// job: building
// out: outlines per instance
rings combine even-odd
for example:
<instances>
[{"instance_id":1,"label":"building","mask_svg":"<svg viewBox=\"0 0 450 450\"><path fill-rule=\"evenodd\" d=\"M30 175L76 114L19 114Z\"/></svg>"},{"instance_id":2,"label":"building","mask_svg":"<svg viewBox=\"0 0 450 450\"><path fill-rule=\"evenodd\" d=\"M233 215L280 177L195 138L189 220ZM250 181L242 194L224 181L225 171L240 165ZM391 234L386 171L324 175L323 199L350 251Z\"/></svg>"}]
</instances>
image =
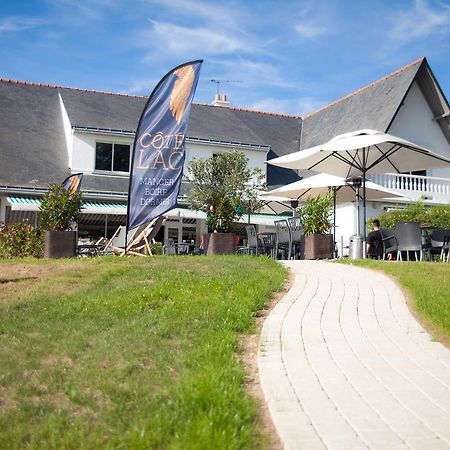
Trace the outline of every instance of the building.
<instances>
[{"instance_id":1,"label":"building","mask_svg":"<svg viewBox=\"0 0 450 450\"><path fill-rule=\"evenodd\" d=\"M111 234L125 220L130 154L136 127L147 98L141 97L0 79L0 162L0 220L7 223L22 220L37 221L39 200L51 182L59 183L72 173L84 172L82 187L85 200L82 220L79 225L81 233ZM425 58L421 58L345 97L304 116L292 116L247 110L225 106L193 104L187 133L186 166L194 158L209 157L216 153L237 149L245 153L251 167L260 167L265 172L269 189L292 182L307 174L265 165L266 160L320 144L341 133L368 128L386 132L402 137L450 158L450 110L449 105ZM423 196L429 202L450 203L450 168L422 170L413 174L382 174L375 181L406 193L408 201ZM159 238L192 239L204 231L203 214L187 209L184 201L185 183L181 191L179 208L171 212ZM354 231L354 204L339 205L340 226L336 236L343 236L345 243ZM249 220L263 228L273 223L274 215L254 214ZM369 215L388 206L385 202L369 202Z\"/></svg>"}]
</instances>

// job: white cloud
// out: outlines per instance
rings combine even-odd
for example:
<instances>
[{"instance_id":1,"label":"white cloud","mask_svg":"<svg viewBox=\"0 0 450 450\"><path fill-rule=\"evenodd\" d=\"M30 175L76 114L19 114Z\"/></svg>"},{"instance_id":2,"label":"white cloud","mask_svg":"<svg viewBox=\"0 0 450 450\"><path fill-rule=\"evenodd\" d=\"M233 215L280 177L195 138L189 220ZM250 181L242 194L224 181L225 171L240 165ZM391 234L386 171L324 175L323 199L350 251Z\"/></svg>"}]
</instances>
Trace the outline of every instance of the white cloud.
<instances>
[{"instance_id":1,"label":"white cloud","mask_svg":"<svg viewBox=\"0 0 450 450\"><path fill-rule=\"evenodd\" d=\"M261 111L271 112L283 114L298 115L304 115L312 112L327 103L326 101L314 98L309 96L301 97L287 99L268 97L251 104L249 108Z\"/></svg>"},{"instance_id":2,"label":"white cloud","mask_svg":"<svg viewBox=\"0 0 450 450\"><path fill-rule=\"evenodd\" d=\"M218 78L224 78L237 79L244 82L248 89L252 89L252 86L270 86L284 88L297 89L301 88L300 83L285 77L280 72L280 67L266 62L257 61L241 58L237 58L232 60L213 61L221 74Z\"/></svg>"},{"instance_id":3,"label":"white cloud","mask_svg":"<svg viewBox=\"0 0 450 450\"><path fill-rule=\"evenodd\" d=\"M133 80L130 85L127 89L127 92L134 95L149 95L156 85L158 81L156 78L155 79L137 80Z\"/></svg>"},{"instance_id":4,"label":"white cloud","mask_svg":"<svg viewBox=\"0 0 450 450\"><path fill-rule=\"evenodd\" d=\"M37 27L43 25L44 21L41 19L36 18L14 17L10 17L8 18L0 19L0 32L15 32L29 29Z\"/></svg>"},{"instance_id":5,"label":"white cloud","mask_svg":"<svg viewBox=\"0 0 450 450\"><path fill-rule=\"evenodd\" d=\"M86 20L102 20L108 12L121 4L121 0L49 0L50 3L54 5L63 16L64 23L72 24L75 23L81 23Z\"/></svg>"},{"instance_id":6,"label":"white cloud","mask_svg":"<svg viewBox=\"0 0 450 450\"><path fill-rule=\"evenodd\" d=\"M158 42L158 47L175 54L197 53L208 54L224 54L244 51L248 51L250 47L248 43L239 38L234 35L222 32L213 28L203 27L185 27L165 22L152 21L152 26L151 35Z\"/></svg>"},{"instance_id":7,"label":"white cloud","mask_svg":"<svg viewBox=\"0 0 450 450\"><path fill-rule=\"evenodd\" d=\"M204 2L188 0L172 0L168 3L167 0L152 0L151 3L163 7L166 11L171 10L171 18L175 15L182 16L182 17L191 16L198 22L199 19L206 19L210 24L221 25L225 25L229 27L242 19L245 12L236 5L222 5L212 4L208 2Z\"/></svg>"},{"instance_id":8,"label":"white cloud","mask_svg":"<svg viewBox=\"0 0 450 450\"><path fill-rule=\"evenodd\" d=\"M304 22L306 23L301 23L296 25L294 28L302 37L309 39L314 39L314 38L328 34L328 31L326 27L322 26L315 25L311 23L308 23Z\"/></svg>"},{"instance_id":9,"label":"white cloud","mask_svg":"<svg viewBox=\"0 0 450 450\"><path fill-rule=\"evenodd\" d=\"M414 0L414 7L403 10L393 14L391 19L392 25L392 29L388 32L392 42L396 42L401 44L416 40L430 36L436 36L443 33L448 33L450 30L450 6L446 5L440 5L435 8L425 0Z\"/></svg>"}]
</instances>

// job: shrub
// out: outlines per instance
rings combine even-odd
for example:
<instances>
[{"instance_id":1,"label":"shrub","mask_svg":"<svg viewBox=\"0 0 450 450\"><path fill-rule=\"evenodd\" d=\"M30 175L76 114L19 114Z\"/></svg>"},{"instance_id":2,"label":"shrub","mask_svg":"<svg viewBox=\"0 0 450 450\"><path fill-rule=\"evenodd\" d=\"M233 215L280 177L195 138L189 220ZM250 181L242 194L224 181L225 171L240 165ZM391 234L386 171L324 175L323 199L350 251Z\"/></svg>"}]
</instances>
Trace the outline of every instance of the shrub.
<instances>
[{"instance_id":1,"label":"shrub","mask_svg":"<svg viewBox=\"0 0 450 450\"><path fill-rule=\"evenodd\" d=\"M58 231L69 230L71 222L77 222L81 214L82 194L79 192L72 192L57 184L52 184L44 196L42 200L40 208L41 212L41 220L40 225L43 231L53 230Z\"/></svg>"},{"instance_id":2,"label":"shrub","mask_svg":"<svg viewBox=\"0 0 450 450\"><path fill-rule=\"evenodd\" d=\"M395 209L374 217L368 219L368 227L372 223L373 219L378 218L383 228L394 229L397 222L419 222L423 226L450 229L450 205L441 205L429 207L426 206L422 200L418 202L415 202L402 209Z\"/></svg>"},{"instance_id":3,"label":"shrub","mask_svg":"<svg viewBox=\"0 0 450 450\"><path fill-rule=\"evenodd\" d=\"M319 194L315 197L309 197L301 208L298 209L298 213L301 220L305 235L314 234L324 234L328 233L331 227L331 220L333 201L333 192L330 191L328 194L323 196Z\"/></svg>"},{"instance_id":4,"label":"shrub","mask_svg":"<svg viewBox=\"0 0 450 450\"><path fill-rule=\"evenodd\" d=\"M0 257L4 258L23 257L42 257L44 244L43 234L39 228L33 228L30 224L22 223L16 223L0 228Z\"/></svg>"},{"instance_id":5,"label":"shrub","mask_svg":"<svg viewBox=\"0 0 450 450\"><path fill-rule=\"evenodd\" d=\"M163 253L163 244L159 242L154 243L150 244L150 248L153 255L162 255Z\"/></svg>"}]
</instances>

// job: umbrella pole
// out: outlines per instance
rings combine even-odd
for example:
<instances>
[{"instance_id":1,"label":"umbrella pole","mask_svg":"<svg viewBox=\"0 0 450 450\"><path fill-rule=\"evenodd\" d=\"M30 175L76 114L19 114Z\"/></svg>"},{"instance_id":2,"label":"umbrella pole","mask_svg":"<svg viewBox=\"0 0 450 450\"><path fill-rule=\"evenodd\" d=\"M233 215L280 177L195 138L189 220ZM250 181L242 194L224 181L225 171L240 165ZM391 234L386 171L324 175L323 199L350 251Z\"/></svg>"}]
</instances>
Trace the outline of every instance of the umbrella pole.
<instances>
[{"instance_id":1,"label":"umbrella pole","mask_svg":"<svg viewBox=\"0 0 450 450\"><path fill-rule=\"evenodd\" d=\"M333 191L333 254L336 244L336 189L334 186Z\"/></svg>"},{"instance_id":2,"label":"umbrella pole","mask_svg":"<svg viewBox=\"0 0 450 450\"><path fill-rule=\"evenodd\" d=\"M360 237L361 236L360 229L360 202L359 187L356 187L356 235Z\"/></svg>"},{"instance_id":3,"label":"umbrella pole","mask_svg":"<svg viewBox=\"0 0 450 450\"><path fill-rule=\"evenodd\" d=\"M365 251L366 245L366 195L366 175L367 174L363 173L363 259L365 259L366 255L366 249Z\"/></svg>"}]
</instances>

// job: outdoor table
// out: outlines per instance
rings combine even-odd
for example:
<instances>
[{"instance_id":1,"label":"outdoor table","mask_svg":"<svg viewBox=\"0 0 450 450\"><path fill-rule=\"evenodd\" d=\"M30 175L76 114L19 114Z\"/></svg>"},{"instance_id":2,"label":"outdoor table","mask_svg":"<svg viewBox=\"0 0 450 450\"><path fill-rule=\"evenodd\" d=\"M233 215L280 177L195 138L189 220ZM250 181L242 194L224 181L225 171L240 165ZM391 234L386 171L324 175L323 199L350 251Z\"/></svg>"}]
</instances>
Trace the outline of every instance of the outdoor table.
<instances>
[{"instance_id":1,"label":"outdoor table","mask_svg":"<svg viewBox=\"0 0 450 450\"><path fill-rule=\"evenodd\" d=\"M179 243L175 244L176 251L177 255L187 254L191 255L196 253L196 250L198 254L198 249L195 243L182 242L184 243Z\"/></svg>"}]
</instances>

